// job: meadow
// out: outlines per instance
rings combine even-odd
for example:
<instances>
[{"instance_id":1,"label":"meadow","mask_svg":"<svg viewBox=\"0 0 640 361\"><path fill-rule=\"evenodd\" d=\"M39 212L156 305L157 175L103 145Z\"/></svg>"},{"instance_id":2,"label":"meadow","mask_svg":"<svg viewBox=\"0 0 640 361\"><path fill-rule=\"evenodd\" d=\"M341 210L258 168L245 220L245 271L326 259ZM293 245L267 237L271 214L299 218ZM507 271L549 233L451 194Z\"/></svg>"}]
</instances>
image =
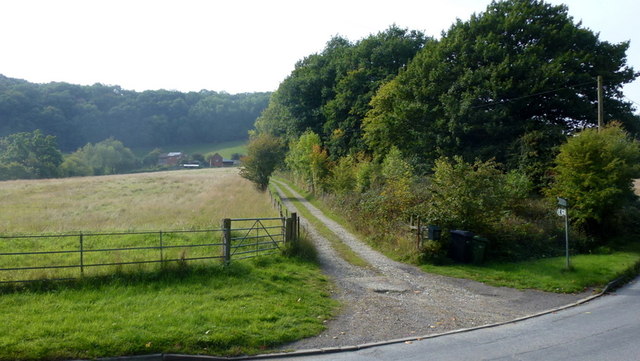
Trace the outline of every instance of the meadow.
<instances>
[{"instance_id":1,"label":"meadow","mask_svg":"<svg viewBox=\"0 0 640 361\"><path fill-rule=\"evenodd\" d=\"M237 168L222 168L119 175L38 180L21 180L0 182L0 202L2 209L0 216L0 234L31 234L87 231L173 230L218 228L222 218L272 217L277 214L271 205L268 193L257 193L249 182L239 176Z\"/></svg>"},{"instance_id":2,"label":"meadow","mask_svg":"<svg viewBox=\"0 0 640 361\"><path fill-rule=\"evenodd\" d=\"M224 265L218 260L197 263L171 262L159 266L116 269L111 272L91 274L69 281L45 281L0 286L0 360L44 360L89 358L158 353L225 355L255 354L265 352L281 344L317 334L335 310L336 304L329 296L330 284L313 261L295 256L274 254ZM268 194L256 191L252 184L239 177L237 169L225 168L79 178L0 182L0 235L111 231L192 230L218 228L222 218L271 217L276 215ZM4 244L5 249L16 248L15 244Z\"/></svg>"}]
</instances>

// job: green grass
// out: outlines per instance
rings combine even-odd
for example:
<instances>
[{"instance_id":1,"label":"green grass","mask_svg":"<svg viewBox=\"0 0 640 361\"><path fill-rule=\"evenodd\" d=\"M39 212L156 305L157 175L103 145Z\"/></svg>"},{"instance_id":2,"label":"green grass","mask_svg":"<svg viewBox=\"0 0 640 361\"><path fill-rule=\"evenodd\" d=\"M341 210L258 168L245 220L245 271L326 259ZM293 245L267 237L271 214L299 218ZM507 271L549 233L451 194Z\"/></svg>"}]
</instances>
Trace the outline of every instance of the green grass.
<instances>
[{"instance_id":1,"label":"green grass","mask_svg":"<svg viewBox=\"0 0 640 361\"><path fill-rule=\"evenodd\" d=\"M369 263L356 254L351 248L341 241L338 236L315 217L311 213L308 209L301 204L301 202L294 198L292 194L285 188L281 186L280 188L287 197L290 197L290 199L300 213L299 215L308 220L320 234L330 242L332 246L344 260L353 265L367 268L372 266ZM310 198L309 195L297 188L289 182L287 182L280 178L274 179L275 180L288 184L289 186L308 200ZM324 214L327 215L329 214L323 210ZM342 223L334 219L337 222Z\"/></svg>"},{"instance_id":2,"label":"green grass","mask_svg":"<svg viewBox=\"0 0 640 361\"><path fill-rule=\"evenodd\" d=\"M428 272L454 277L472 279L492 285L509 287L521 289L535 289L552 292L571 293L581 292L588 288L602 288L611 281L626 274L640 263L640 247L636 246L632 249L625 251L618 251L607 254L578 255L570 257L571 263L571 269L566 271L566 257L559 257L547 258L529 261L508 263L488 263L484 265L467 265L459 264L438 266L430 265L421 265L422 269Z\"/></svg>"},{"instance_id":3,"label":"green grass","mask_svg":"<svg viewBox=\"0 0 640 361\"><path fill-rule=\"evenodd\" d=\"M330 317L337 303L329 298L330 285L315 263L300 258L272 255L244 261L234 261L225 269L219 261L173 262L164 265L105 268L102 272L86 269L84 278L74 281L0 285L0 360L50 360L104 357L135 354L168 353L223 355L253 354L267 351L278 345L317 334L323 329L323 321ZM222 218L274 217L277 213L271 206L268 194L257 192L251 183L239 177L236 169L210 169L96 177L0 182L0 234L24 234L142 230L205 229L218 228ZM0 250L58 250L77 246L78 238L45 238L34 240L10 239L0 246ZM85 234L85 249L156 245L158 234L149 236L127 236L108 238ZM176 236L164 233L164 245L217 241L218 236L210 233ZM183 252L208 252L216 256L219 249L167 249L164 258L180 258ZM77 263L77 253L56 255L58 264ZM135 261L137 256L116 251L114 261ZM86 253L85 263L99 263L102 259L99 253ZM142 250L134 252L158 252L158 250ZM27 264L14 259L18 266Z\"/></svg>"},{"instance_id":4,"label":"green grass","mask_svg":"<svg viewBox=\"0 0 640 361\"><path fill-rule=\"evenodd\" d=\"M330 317L336 305L329 297L327 279L320 274L315 264L277 256L231 264L228 268L217 266L176 268L148 273L123 274L64 283L44 283L24 286L0 288L0 360L44 360L103 357L125 355L165 353L224 355L254 354L264 352L281 344L317 334L323 329L323 321Z\"/></svg>"},{"instance_id":5,"label":"green grass","mask_svg":"<svg viewBox=\"0 0 640 361\"><path fill-rule=\"evenodd\" d=\"M107 231L140 230L207 229L217 228L223 218L271 217L277 213L271 205L268 194L257 192L252 184L240 176L236 167L215 169L188 170L120 175L38 180L0 181L0 202L2 209L0 216L0 234L68 232L86 231L100 232Z\"/></svg>"},{"instance_id":6,"label":"green grass","mask_svg":"<svg viewBox=\"0 0 640 361\"><path fill-rule=\"evenodd\" d=\"M160 148L165 152L181 152L192 155L193 154L201 154L205 156L210 153L218 153L227 159L231 159L231 156L235 153L246 155L247 153L246 146L249 140L243 140L239 141L234 141L219 143L200 143L185 145L164 146ZM132 148L133 153L138 157L143 157L156 147L142 147L140 148Z\"/></svg>"}]
</instances>

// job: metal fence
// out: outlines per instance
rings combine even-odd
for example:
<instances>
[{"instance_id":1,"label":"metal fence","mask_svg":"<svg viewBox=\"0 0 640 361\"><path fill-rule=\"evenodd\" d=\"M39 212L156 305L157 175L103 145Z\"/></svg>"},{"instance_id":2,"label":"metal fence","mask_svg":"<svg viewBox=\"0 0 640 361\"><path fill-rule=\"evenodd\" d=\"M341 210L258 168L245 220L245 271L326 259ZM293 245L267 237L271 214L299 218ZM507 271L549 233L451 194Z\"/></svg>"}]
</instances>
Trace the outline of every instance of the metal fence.
<instances>
[{"instance_id":1,"label":"metal fence","mask_svg":"<svg viewBox=\"0 0 640 361\"><path fill-rule=\"evenodd\" d=\"M53 235L28 235L0 236L0 283L13 283L43 280L58 280L73 279L88 275L101 275L115 273L128 269L137 268L144 269L159 264L182 262L192 263L218 261L227 264L233 259L243 259L278 252L284 244L298 240L298 221L295 213L287 217L239 219L224 219L220 229L141 232L57 234Z\"/></svg>"}]
</instances>

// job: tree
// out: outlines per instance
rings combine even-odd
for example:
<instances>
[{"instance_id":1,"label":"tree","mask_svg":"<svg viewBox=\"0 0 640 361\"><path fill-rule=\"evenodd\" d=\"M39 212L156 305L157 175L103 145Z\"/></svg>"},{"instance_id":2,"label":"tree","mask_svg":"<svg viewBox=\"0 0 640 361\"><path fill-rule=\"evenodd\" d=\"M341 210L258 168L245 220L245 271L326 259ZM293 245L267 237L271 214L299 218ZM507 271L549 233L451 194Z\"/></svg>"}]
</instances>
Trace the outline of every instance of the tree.
<instances>
[{"instance_id":1,"label":"tree","mask_svg":"<svg viewBox=\"0 0 640 361\"><path fill-rule=\"evenodd\" d=\"M297 140L291 142L289 146L289 151L286 156L285 161L287 166L297 178L314 188L314 164L312 163L319 161L319 159L314 159L314 150L320 153L322 142L319 135L312 131L309 130L300 135Z\"/></svg>"},{"instance_id":2,"label":"tree","mask_svg":"<svg viewBox=\"0 0 640 361\"><path fill-rule=\"evenodd\" d=\"M513 158L516 143L531 132L538 132L557 146L562 138L556 134L568 134L596 121L596 76L603 75L606 83L605 98L609 118L622 119L628 129L636 129L639 123L631 111L631 104L622 100L621 86L632 81L639 75L625 62L629 42L614 44L599 40L598 35L574 23L565 5L553 6L537 0L508 0L490 3L485 12L473 15L467 22L459 20L437 41L429 42L396 78L382 87L371 101L372 108L364 121L365 140L372 151L382 156L395 144L407 156L417 156L419 162L430 165L441 156L462 155L465 160L496 158L501 164Z\"/></svg>"},{"instance_id":3,"label":"tree","mask_svg":"<svg viewBox=\"0 0 640 361\"><path fill-rule=\"evenodd\" d=\"M434 172L427 187L430 198L425 210L425 214L429 222L440 225L448 229L461 229L468 230L486 235L492 233L494 226L498 223L510 200L507 194L506 177L495 161L476 161L472 163L466 163L461 157L457 156L452 159L445 157L439 158L435 163Z\"/></svg>"},{"instance_id":4,"label":"tree","mask_svg":"<svg viewBox=\"0 0 640 361\"><path fill-rule=\"evenodd\" d=\"M44 135L39 129L32 132L23 132L10 135L0 139L0 162L3 166L0 176L3 179L32 178L49 178L58 176L58 167L63 161L61 153L57 147L56 137L48 135Z\"/></svg>"},{"instance_id":5,"label":"tree","mask_svg":"<svg viewBox=\"0 0 640 361\"><path fill-rule=\"evenodd\" d=\"M63 171L66 175L73 176L118 174L132 170L138 165L138 161L130 149L124 146L122 142L110 138L94 144L89 143L72 154L65 160Z\"/></svg>"},{"instance_id":6,"label":"tree","mask_svg":"<svg viewBox=\"0 0 640 361\"><path fill-rule=\"evenodd\" d=\"M603 232L610 229L614 215L620 211L624 205L634 202L637 198L633 190L633 180L640 177L640 143L629 136L618 122L614 122L600 131L596 129L587 129L575 135L560 147L560 151L556 159L553 182L547 193L551 197L564 197L570 202L569 214L574 224L593 236L604 236Z\"/></svg>"},{"instance_id":7,"label":"tree","mask_svg":"<svg viewBox=\"0 0 640 361\"><path fill-rule=\"evenodd\" d=\"M248 155L242 159L243 166L240 172L241 176L253 182L259 190L264 191L267 189L270 177L278 165L282 163L284 156L284 147L281 140L269 134L260 134L252 139L247 147L247 151Z\"/></svg>"},{"instance_id":8,"label":"tree","mask_svg":"<svg viewBox=\"0 0 640 361\"><path fill-rule=\"evenodd\" d=\"M426 38L421 32L401 29L394 25L384 31L356 42L337 36L331 39L321 53L310 55L297 63L293 72L283 81L256 123L257 132L265 132L283 137L289 142L295 140L309 130L319 135L331 159L335 160L344 155L364 150L365 146L361 138L361 120L369 109L369 102L374 93L381 85L395 76L424 45Z\"/></svg>"}]
</instances>

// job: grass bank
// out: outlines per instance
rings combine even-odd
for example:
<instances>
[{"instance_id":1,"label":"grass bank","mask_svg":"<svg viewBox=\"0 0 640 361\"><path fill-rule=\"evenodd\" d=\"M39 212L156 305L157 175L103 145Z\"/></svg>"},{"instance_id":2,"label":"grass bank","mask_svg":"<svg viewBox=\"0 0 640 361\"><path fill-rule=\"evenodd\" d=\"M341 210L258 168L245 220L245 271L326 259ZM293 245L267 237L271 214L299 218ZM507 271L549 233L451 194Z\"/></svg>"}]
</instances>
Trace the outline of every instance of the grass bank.
<instances>
[{"instance_id":1,"label":"grass bank","mask_svg":"<svg viewBox=\"0 0 640 361\"><path fill-rule=\"evenodd\" d=\"M155 272L93 278L67 283L45 283L26 286L18 289L6 287L0 289L0 360L45 360L87 358L158 353L172 353L222 355L228 356L261 353L281 344L317 334L323 329L323 321L330 317L336 303L329 298L328 283L315 264L295 259L276 256L235 263L227 268L220 266L173 268Z\"/></svg>"}]
</instances>

